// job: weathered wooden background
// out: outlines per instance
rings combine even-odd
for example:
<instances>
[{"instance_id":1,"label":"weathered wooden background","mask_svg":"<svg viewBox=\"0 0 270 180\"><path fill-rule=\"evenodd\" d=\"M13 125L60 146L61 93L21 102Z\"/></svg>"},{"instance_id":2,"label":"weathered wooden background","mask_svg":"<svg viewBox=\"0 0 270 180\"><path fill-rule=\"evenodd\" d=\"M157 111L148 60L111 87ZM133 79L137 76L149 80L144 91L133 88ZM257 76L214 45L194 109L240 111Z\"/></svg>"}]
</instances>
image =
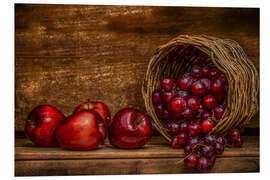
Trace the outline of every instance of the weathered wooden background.
<instances>
[{"instance_id":1,"label":"weathered wooden background","mask_svg":"<svg viewBox=\"0 0 270 180\"><path fill-rule=\"evenodd\" d=\"M221 38L227 38L235 40L241 45L259 71L259 8L218 8L162 7L121 6L53 5L35 5L15 4L15 79L16 92L15 117L15 131L23 131L24 121L31 109L40 104L50 104L56 106L66 115L70 114L77 105L89 99L102 101L108 105L113 115L120 109L128 106L144 110L144 104L141 94L141 85L149 60L156 48L180 34L204 34ZM250 123L250 127L257 128L259 124L258 114Z\"/></svg>"}]
</instances>

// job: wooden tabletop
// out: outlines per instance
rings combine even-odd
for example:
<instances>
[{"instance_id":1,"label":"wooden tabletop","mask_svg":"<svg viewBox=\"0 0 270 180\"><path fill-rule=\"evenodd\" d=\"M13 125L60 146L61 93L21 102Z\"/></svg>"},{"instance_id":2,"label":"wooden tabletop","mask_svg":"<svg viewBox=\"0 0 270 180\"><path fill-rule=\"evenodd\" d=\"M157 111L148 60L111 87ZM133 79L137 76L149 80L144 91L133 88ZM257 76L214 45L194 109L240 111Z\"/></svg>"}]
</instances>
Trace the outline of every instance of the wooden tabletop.
<instances>
[{"instance_id":1,"label":"wooden tabletop","mask_svg":"<svg viewBox=\"0 0 270 180\"><path fill-rule=\"evenodd\" d=\"M106 141L104 145L101 145L98 149L90 151L76 151L64 150L60 148L45 148L37 147L31 143L27 138L16 139L15 150L15 176L40 175L77 175L86 174L90 175L105 174L168 174L198 172L196 171L185 167L182 162L178 162L185 157L183 150L172 149L163 137L153 137L143 148L128 150L114 148ZM238 172L259 172L259 137L244 137L245 142L243 148L226 148L224 153L218 157L214 167L211 171L215 173Z\"/></svg>"}]
</instances>

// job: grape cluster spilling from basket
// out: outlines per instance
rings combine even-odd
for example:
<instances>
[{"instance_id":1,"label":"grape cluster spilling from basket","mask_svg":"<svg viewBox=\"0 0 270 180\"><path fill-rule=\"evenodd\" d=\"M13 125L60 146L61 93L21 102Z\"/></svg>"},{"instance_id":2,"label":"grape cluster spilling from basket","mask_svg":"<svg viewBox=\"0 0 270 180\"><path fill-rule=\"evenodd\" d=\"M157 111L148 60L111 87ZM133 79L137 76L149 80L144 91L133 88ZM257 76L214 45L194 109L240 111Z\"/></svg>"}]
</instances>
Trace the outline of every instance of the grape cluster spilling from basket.
<instances>
[{"instance_id":1,"label":"grape cluster spilling from basket","mask_svg":"<svg viewBox=\"0 0 270 180\"><path fill-rule=\"evenodd\" d=\"M167 124L167 130L173 137L171 141L171 146L176 149L183 148L186 155L184 162L186 166L199 169L201 171L207 171L212 169L217 155L222 154L226 145L233 145L236 147L241 147L243 143L243 140L238 129L231 129L228 133L226 137L216 137L210 134L211 131L219 121L221 119L226 107L226 103L225 99L228 94L229 87L226 75L217 69L206 65L194 64L188 73L182 74L179 78L176 83L174 79L170 77L162 77L160 84L161 88L154 91L152 95L152 99L157 117Z\"/></svg>"}]
</instances>

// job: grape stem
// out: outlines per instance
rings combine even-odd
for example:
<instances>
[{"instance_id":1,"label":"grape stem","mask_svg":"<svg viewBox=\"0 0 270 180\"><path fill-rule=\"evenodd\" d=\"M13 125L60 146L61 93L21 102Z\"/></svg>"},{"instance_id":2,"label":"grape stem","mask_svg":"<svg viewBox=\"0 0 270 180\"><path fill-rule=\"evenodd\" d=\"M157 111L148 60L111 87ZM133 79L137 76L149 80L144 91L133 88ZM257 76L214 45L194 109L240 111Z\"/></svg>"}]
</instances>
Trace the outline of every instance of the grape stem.
<instances>
[{"instance_id":1,"label":"grape stem","mask_svg":"<svg viewBox=\"0 0 270 180\"><path fill-rule=\"evenodd\" d=\"M181 163L188 157L192 154L193 154L197 146L207 146L203 144L197 144L192 147L192 151L183 159L176 162L176 164L180 164Z\"/></svg>"}]
</instances>

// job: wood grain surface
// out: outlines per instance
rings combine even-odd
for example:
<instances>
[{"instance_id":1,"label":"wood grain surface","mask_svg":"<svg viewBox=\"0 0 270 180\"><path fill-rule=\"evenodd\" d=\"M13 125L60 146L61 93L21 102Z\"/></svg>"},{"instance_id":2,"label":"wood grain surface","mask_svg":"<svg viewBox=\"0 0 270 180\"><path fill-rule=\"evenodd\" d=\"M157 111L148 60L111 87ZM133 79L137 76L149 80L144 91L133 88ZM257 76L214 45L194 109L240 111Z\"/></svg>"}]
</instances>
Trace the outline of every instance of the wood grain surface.
<instances>
[{"instance_id":1,"label":"wood grain surface","mask_svg":"<svg viewBox=\"0 0 270 180\"><path fill-rule=\"evenodd\" d=\"M58 175L82 175L84 174L91 175L126 174L165 174L186 173L199 172L194 170L187 168L180 161L185 157L184 154L183 149L177 150L171 148L164 138L160 137L153 137L143 148L134 150L126 150L114 148L107 142L97 150L89 151L74 151L64 150L60 148L40 148L35 146L28 139L16 139L15 156L15 176ZM224 153L218 157L214 167L211 171L211 173L254 172L259 172L259 138L257 137L248 136L244 138L244 146L241 148L226 148Z\"/></svg>"},{"instance_id":2,"label":"wood grain surface","mask_svg":"<svg viewBox=\"0 0 270 180\"><path fill-rule=\"evenodd\" d=\"M15 156L15 160L33 160L66 159L113 159L136 158L170 158L185 157L184 150L172 149L166 140L160 137L153 137L143 148L139 149L126 150L124 149L117 149L110 145L107 140L104 145L98 147L98 149L90 151L74 151L64 150L60 148L44 148L35 146L32 142L27 139L20 139L16 140ZM258 137L248 136L244 138L245 145L241 148L226 148L225 152L222 155L222 157L239 157L243 156L248 157L255 157L259 156L259 147L258 143L259 141Z\"/></svg>"},{"instance_id":3,"label":"wood grain surface","mask_svg":"<svg viewBox=\"0 0 270 180\"><path fill-rule=\"evenodd\" d=\"M183 163L178 163L176 162L182 160L182 158L169 158L149 159L107 159L105 160L101 159L91 160L85 159L87 160L47 160L15 161L15 176L52 176L75 175L116 175L139 174L173 174L194 173L198 173L198 171L194 169L185 167ZM214 168L208 173L236 173L259 172L259 157L225 158L217 158Z\"/></svg>"},{"instance_id":4,"label":"wood grain surface","mask_svg":"<svg viewBox=\"0 0 270 180\"><path fill-rule=\"evenodd\" d=\"M104 6L70 5L49 5L15 4L15 11L15 101L15 131L22 131L27 114L36 106L40 104L50 104L55 106L66 115L70 114L77 105L89 99L95 101L102 101L108 105L113 115L119 110L127 106L145 110L141 92L142 80L145 74L148 63L156 48L180 34L204 34L221 38L228 38L237 41L243 48L259 71L259 8L202 8L180 7L155 7L133 6ZM259 127L259 120L258 115L251 121L251 127Z\"/></svg>"}]
</instances>

